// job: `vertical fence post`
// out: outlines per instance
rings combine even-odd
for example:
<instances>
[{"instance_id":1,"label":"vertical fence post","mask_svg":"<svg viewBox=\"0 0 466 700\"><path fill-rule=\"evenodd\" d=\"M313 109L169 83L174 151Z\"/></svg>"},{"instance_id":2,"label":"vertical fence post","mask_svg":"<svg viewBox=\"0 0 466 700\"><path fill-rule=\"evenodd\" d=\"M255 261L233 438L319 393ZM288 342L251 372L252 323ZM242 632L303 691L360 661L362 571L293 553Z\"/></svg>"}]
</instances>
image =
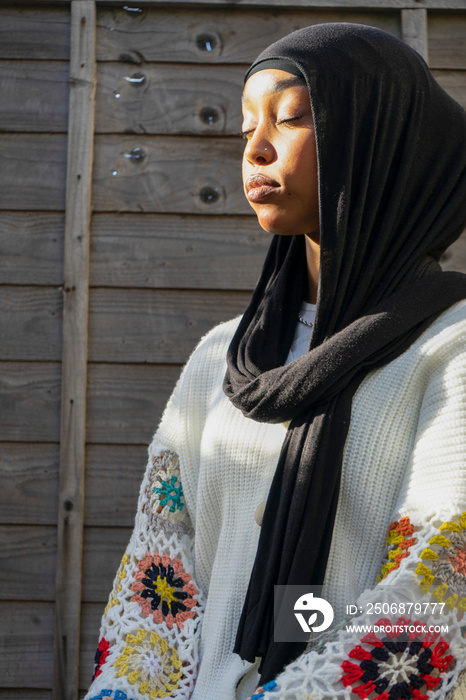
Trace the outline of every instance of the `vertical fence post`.
<instances>
[{"instance_id":1,"label":"vertical fence post","mask_svg":"<svg viewBox=\"0 0 466 700\"><path fill-rule=\"evenodd\" d=\"M79 678L79 647L81 600L83 519L86 408L88 301L89 259L89 236L91 205L91 184L94 128L96 7L94 0L71 0L71 32L69 112L67 157L63 320L61 417L57 565L56 584L53 700L76 700Z\"/></svg>"},{"instance_id":2,"label":"vertical fence post","mask_svg":"<svg viewBox=\"0 0 466 700\"><path fill-rule=\"evenodd\" d=\"M402 38L406 43L417 51L424 59L428 64L428 34L427 13L427 9L405 9L401 11L401 20Z\"/></svg>"}]
</instances>

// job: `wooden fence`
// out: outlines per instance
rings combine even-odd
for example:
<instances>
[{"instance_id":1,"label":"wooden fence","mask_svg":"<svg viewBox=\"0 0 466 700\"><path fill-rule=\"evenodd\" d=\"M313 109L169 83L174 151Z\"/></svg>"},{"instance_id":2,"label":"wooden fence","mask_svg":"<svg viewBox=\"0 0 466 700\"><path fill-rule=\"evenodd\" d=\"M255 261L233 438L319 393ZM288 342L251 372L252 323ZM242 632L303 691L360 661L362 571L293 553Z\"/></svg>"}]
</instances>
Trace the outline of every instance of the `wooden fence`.
<instances>
[{"instance_id":1,"label":"wooden fence","mask_svg":"<svg viewBox=\"0 0 466 700\"><path fill-rule=\"evenodd\" d=\"M240 95L244 70L264 46L294 29L314 23L341 20L375 25L405 39L426 57L436 79L466 108L466 0L322 0L172 1L119 4L105 0L40 1L0 5L0 335L0 700L69 700L83 694L91 678L100 617L130 532L148 444L180 370L198 339L214 324L239 314L247 302L270 238L259 228L243 196L240 175ZM466 270L466 244L461 240L445 255L445 268Z\"/></svg>"}]
</instances>

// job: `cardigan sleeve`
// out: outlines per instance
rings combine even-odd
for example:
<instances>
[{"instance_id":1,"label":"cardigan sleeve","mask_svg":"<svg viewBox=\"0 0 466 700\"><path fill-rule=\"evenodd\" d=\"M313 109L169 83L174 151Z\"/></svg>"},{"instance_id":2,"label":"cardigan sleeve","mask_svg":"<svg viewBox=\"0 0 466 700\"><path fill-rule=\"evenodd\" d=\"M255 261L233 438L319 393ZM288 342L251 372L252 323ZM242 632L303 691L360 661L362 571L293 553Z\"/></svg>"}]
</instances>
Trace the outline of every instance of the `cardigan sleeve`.
<instances>
[{"instance_id":1,"label":"cardigan sleeve","mask_svg":"<svg viewBox=\"0 0 466 700\"><path fill-rule=\"evenodd\" d=\"M316 647L310 644L305 652L253 698L268 700L434 700L460 700L466 696L466 574L466 353L463 342L453 351L441 352L429 376L421 406L411 459L391 522L386 522L387 536L384 552L380 552L381 566L378 581L355 601L356 615L345 620Z\"/></svg>"},{"instance_id":2,"label":"cardigan sleeve","mask_svg":"<svg viewBox=\"0 0 466 700\"><path fill-rule=\"evenodd\" d=\"M177 447L179 428L179 395L183 374L166 408L159 427L149 448L148 461L139 496L134 530L115 577L113 587L102 618L93 679L85 700L151 700L162 697L185 699L191 697L198 669L200 632L205 598L196 579L194 557L194 532L183 493Z\"/></svg>"}]
</instances>

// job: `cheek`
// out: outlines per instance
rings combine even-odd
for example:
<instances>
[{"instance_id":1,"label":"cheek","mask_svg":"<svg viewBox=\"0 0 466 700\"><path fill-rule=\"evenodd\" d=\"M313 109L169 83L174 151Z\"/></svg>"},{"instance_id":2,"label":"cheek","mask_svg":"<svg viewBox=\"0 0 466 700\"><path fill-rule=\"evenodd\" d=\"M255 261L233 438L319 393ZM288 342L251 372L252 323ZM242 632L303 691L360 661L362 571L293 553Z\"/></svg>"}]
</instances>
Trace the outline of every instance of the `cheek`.
<instances>
[{"instance_id":1,"label":"cheek","mask_svg":"<svg viewBox=\"0 0 466 700\"><path fill-rule=\"evenodd\" d=\"M317 186L317 162L315 144L306 142L303 145L295 150L293 158L294 164L291 170L289 180L291 186L287 189L293 194L300 195L306 199L310 197L314 199Z\"/></svg>"},{"instance_id":2,"label":"cheek","mask_svg":"<svg viewBox=\"0 0 466 700\"><path fill-rule=\"evenodd\" d=\"M295 150L295 157L300 173L306 172L313 175L316 169L316 149L314 139L305 139L302 143L298 144Z\"/></svg>"}]
</instances>

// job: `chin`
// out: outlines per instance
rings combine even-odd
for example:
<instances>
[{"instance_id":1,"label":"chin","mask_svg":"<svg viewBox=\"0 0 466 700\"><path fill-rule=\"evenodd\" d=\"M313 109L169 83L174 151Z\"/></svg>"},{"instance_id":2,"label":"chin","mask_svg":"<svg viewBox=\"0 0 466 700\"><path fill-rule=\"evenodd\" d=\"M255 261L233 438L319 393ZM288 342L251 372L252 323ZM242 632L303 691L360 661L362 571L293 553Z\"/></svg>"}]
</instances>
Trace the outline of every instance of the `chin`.
<instances>
[{"instance_id":1,"label":"chin","mask_svg":"<svg viewBox=\"0 0 466 700\"><path fill-rule=\"evenodd\" d=\"M261 215L260 213L256 212L258 222L262 229L267 232L274 235L281 235L285 236L294 235L296 232L296 226L290 225L290 223L285 222L278 217L268 215L265 213Z\"/></svg>"},{"instance_id":2,"label":"chin","mask_svg":"<svg viewBox=\"0 0 466 700\"><path fill-rule=\"evenodd\" d=\"M313 217L303 215L302 219L295 216L291 216L289 211L286 216L281 212L266 210L255 210L259 225L265 231L273 235L287 236L298 235L307 235L314 241L319 244L320 240L319 229L320 231L319 220L315 221Z\"/></svg>"},{"instance_id":3,"label":"chin","mask_svg":"<svg viewBox=\"0 0 466 700\"><path fill-rule=\"evenodd\" d=\"M270 224L267 222L262 222L259 218L259 224L263 230L273 235L290 236L301 233L296 231L296 228L282 227L284 226Z\"/></svg>"}]
</instances>

